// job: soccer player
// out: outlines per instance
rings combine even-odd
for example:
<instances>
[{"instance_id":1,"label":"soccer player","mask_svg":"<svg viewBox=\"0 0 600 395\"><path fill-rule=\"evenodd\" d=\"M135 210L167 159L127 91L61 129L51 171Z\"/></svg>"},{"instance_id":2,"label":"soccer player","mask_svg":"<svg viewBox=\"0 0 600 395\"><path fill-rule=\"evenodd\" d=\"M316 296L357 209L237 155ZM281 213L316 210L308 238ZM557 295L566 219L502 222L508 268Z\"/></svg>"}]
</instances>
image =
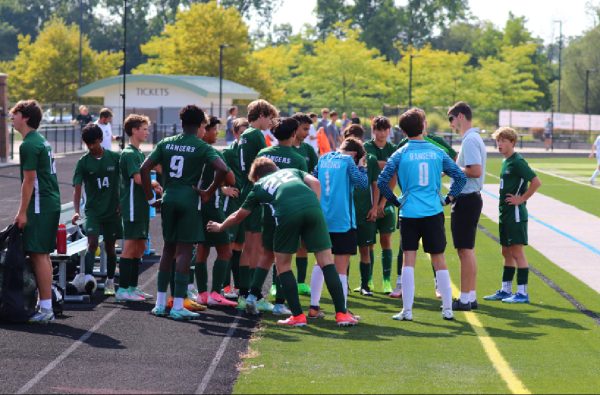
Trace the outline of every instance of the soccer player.
<instances>
[{"instance_id":1,"label":"soccer player","mask_svg":"<svg viewBox=\"0 0 600 395\"><path fill-rule=\"evenodd\" d=\"M440 195L442 171L450 176L454 181L444 203L449 203L458 195L466 182L466 178L457 165L442 151L424 140L422 133L424 125L422 111L415 109L411 109L400 116L400 126L410 139L406 145L392 155L378 179L378 186L386 198L400 209L400 226L401 240L404 259L401 277L403 294L403 310L392 317L397 320L412 320L412 311L415 290L414 277L414 270L419 243L422 238L424 251L430 254L432 262L436 269L436 276L442 297L442 317L447 320L453 320L451 283L444 256L446 241L444 222L445 218ZM394 194L388 183L396 175L402 194L399 201Z\"/></svg>"},{"instance_id":2,"label":"soccer player","mask_svg":"<svg viewBox=\"0 0 600 395\"><path fill-rule=\"evenodd\" d=\"M23 139L19 149L20 158L21 194L18 211L13 221L23 232L23 249L30 257L39 292L39 310L30 318L28 322L46 323L54 319L51 294L52 274L52 266L49 255L56 247L56 235L60 214L60 193L57 180L54 158L51 146L37 130L42 118L42 109L35 100L21 100L10 111L13 127L22 135Z\"/></svg>"},{"instance_id":3,"label":"soccer player","mask_svg":"<svg viewBox=\"0 0 600 395\"><path fill-rule=\"evenodd\" d=\"M368 153L366 155L368 183L369 189L355 189L354 194L354 205L356 213L357 227L357 243L359 248L360 260L359 266L360 270L361 286L353 290L364 296L371 296L373 295L370 285L372 270L372 251L371 247L375 244L376 239L377 225L376 223L378 214L380 195L377 185L377 179L380 173L379 165L376 157ZM354 137L362 141L364 134L364 130L362 126L357 124L351 124L344 130L343 135L344 139Z\"/></svg>"},{"instance_id":4,"label":"soccer player","mask_svg":"<svg viewBox=\"0 0 600 395\"><path fill-rule=\"evenodd\" d=\"M501 300L506 303L529 303L528 287L528 262L524 253L524 246L528 244L528 214L525 202L541 187L541 182L524 158L514 150L518 137L517 133L511 128L503 127L494 132L492 136L496 141L499 151L504 157L500 174L499 223L499 233L504 263L501 288L495 294L483 297L487 300ZM517 292L512 294L512 286L515 270L517 274Z\"/></svg>"},{"instance_id":5,"label":"soccer player","mask_svg":"<svg viewBox=\"0 0 600 395\"><path fill-rule=\"evenodd\" d=\"M251 314L258 314L258 311L269 311L276 315L291 314L284 304L285 298L282 289L276 297L275 306L262 297L262 287L274 260L273 243L276 224L270 206L264 206L263 217L262 237L263 255L260 257L251 282L250 293L246 300L246 311ZM287 168L296 169L306 172L307 168L306 161L293 146L298 123L294 118L276 118L273 122L273 131L280 145L262 149L256 157L268 157L276 164L279 169Z\"/></svg>"},{"instance_id":6,"label":"soccer player","mask_svg":"<svg viewBox=\"0 0 600 395\"><path fill-rule=\"evenodd\" d=\"M122 151L120 159L121 190L120 194L121 214L124 242L119 264L120 273L119 282L119 288L116 294L116 299L120 301L137 300L147 300L154 297L144 292L138 287L139 269L149 234L149 208L141 183L140 168L145 158L144 154L140 149L141 143L145 142L149 133L150 119L144 115L130 114L124 121L125 132L129 138L129 145ZM162 194L162 186L154 179L152 185L154 191L158 194Z\"/></svg>"},{"instance_id":7,"label":"soccer player","mask_svg":"<svg viewBox=\"0 0 600 395\"><path fill-rule=\"evenodd\" d=\"M220 293L228 268L228 264L232 254L230 240L230 236L228 232L205 234L204 241L199 242L196 250L195 271L198 294L196 301L203 305L214 306L237 307L237 302L226 300ZM222 221L226 218L223 210L221 197L217 189L217 194L210 197L209 201L201 203L202 228L204 229L209 221ZM217 139L219 121L217 117L211 116L201 139L209 145L214 145ZM211 163L206 163L202 171L199 185L200 189L206 189L213 183L215 171ZM215 247L217 254L212 273L212 292L208 293L207 286L208 277L207 260L211 247ZM235 185L235 175L229 168L225 181L227 185ZM223 155L218 151L216 151L220 158L224 161Z\"/></svg>"},{"instance_id":8,"label":"soccer player","mask_svg":"<svg viewBox=\"0 0 600 395\"><path fill-rule=\"evenodd\" d=\"M84 273L78 273L71 283L79 290L83 289L91 295L96 288L96 281L93 275L93 270L95 259L95 253L98 247L99 236L103 236L107 262L107 278L104 291L105 295L115 295L114 278L117 260L115 248L115 242L123 237L119 200L120 179L119 154L105 149L102 147L103 136L101 128L95 124L87 124L82 131L82 138L88 149L87 153L82 156L77 163L73 177L74 194L73 199L75 212L72 218L73 225L80 219L80 203L83 183L85 188L86 199L85 210L85 228L88 244L88 248L85 257ZM127 297L119 301L144 301L143 296L127 292Z\"/></svg>"},{"instance_id":9,"label":"soccer player","mask_svg":"<svg viewBox=\"0 0 600 395\"><path fill-rule=\"evenodd\" d=\"M321 205L325 218L331 241L335 265L344 293L344 301L347 301L348 285L347 274L351 255L356 255L357 243L357 236L356 232L357 224L353 200L353 192L355 188L362 189L368 189L365 151L360 140L350 137L342 142L339 151L328 153L320 158L314 173L321 183ZM310 318L317 318L322 316L320 309L320 299L323 282L323 274L319 267L315 266L312 273L311 282L311 304L309 314Z\"/></svg>"},{"instance_id":10,"label":"soccer player","mask_svg":"<svg viewBox=\"0 0 600 395\"><path fill-rule=\"evenodd\" d=\"M238 145L239 149L240 167L243 175L242 182L241 200L244 200L252 188L252 184L249 180L248 176L251 166L259 151L267 146L262 130L271 129L272 119L278 116L278 110L265 100L260 99L252 102L248 105L248 119L250 126L240 137ZM239 268L240 286L240 296L238 302L238 308L245 309L246 301L249 291L250 282L259 259L263 254L261 230L262 226L262 213L256 209L244 222L245 234L244 248L241 255Z\"/></svg>"},{"instance_id":11,"label":"soccer player","mask_svg":"<svg viewBox=\"0 0 600 395\"><path fill-rule=\"evenodd\" d=\"M193 245L205 239L201 223L200 202L207 202L224 180L228 168L213 148L197 137L198 131L206 126L207 122L205 113L195 105L187 105L180 111L183 133L161 140L151 154L143 163L140 172L145 195L149 205L157 206L161 203L153 196L149 172L157 165L161 165L164 194L163 192L161 213L164 244L158 271L156 304L152 311L155 316L167 316L166 303L166 292L169 285L173 260L176 259L174 297L173 306L167 315L174 320L198 319L199 315L184 308L183 303L186 296ZM197 189L203 167L209 162L215 170L214 182L205 191Z\"/></svg>"},{"instance_id":12,"label":"soccer player","mask_svg":"<svg viewBox=\"0 0 600 395\"><path fill-rule=\"evenodd\" d=\"M288 319L278 321L278 324L290 326L305 326L307 321L300 304L295 276L291 270L291 256L297 251L300 239L304 240L307 249L315 254L318 265L322 268L327 286L335 306L337 324L341 326L356 325L357 321L346 310L342 286L333 263L327 229L319 201L320 188L318 180L308 174L296 169L287 169L279 170L273 161L267 157L255 159L250 172L250 178L255 184L240 209L231 215L221 224L209 222L207 229L214 232L221 231L249 216L252 210L260 210L260 204L271 204L276 221L276 230L274 234L273 247L280 280L292 313Z\"/></svg>"},{"instance_id":13,"label":"soccer player","mask_svg":"<svg viewBox=\"0 0 600 395\"><path fill-rule=\"evenodd\" d=\"M596 169L589 180L591 185L595 185L595 181L596 177L600 174L600 134L596 139L592 145L592 150L590 154L589 153L589 158L593 158L595 154L597 162L597 167Z\"/></svg>"},{"instance_id":14,"label":"soccer player","mask_svg":"<svg viewBox=\"0 0 600 395\"><path fill-rule=\"evenodd\" d=\"M242 202L239 195L243 185L243 172L241 171L239 153L239 139L241 134L249 127L249 121L245 118L238 118L233 121L233 134L235 139L233 143L223 150L223 155L225 162L234 174L236 179L235 186L225 186L221 187L221 192L224 196L223 201L223 209L226 216L238 210ZM235 289L239 289L239 263L244 244L244 226L236 225L228 229L232 243L232 256L229 263L225 279L223 286L224 296L230 299L238 299L238 294ZM229 286L233 275L234 287Z\"/></svg>"},{"instance_id":15,"label":"soccer player","mask_svg":"<svg viewBox=\"0 0 600 395\"><path fill-rule=\"evenodd\" d=\"M382 195L379 202L379 209L378 218L376 222L382 254L383 292L389 295L392 291L391 283L390 281L391 277L392 259L391 235L395 229L395 209L389 201L388 203ZM388 159L395 151L396 147L388 141L391 127L390 121L385 116L377 116L372 121L372 127L374 138L364 144L366 152L376 157L379 164L380 169L384 168ZM373 254L371 257L371 278L374 264Z\"/></svg>"}]
</instances>

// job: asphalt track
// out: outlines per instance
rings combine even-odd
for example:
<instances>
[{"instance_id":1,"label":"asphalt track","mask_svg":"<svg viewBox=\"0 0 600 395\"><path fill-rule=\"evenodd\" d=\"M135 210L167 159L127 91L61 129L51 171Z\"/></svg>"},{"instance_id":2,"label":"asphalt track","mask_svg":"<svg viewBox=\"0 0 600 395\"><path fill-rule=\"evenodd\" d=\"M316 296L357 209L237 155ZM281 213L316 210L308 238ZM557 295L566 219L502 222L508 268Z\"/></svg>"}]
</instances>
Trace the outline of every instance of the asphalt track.
<instances>
[{"instance_id":1,"label":"asphalt track","mask_svg":"<svg viewBox=\"0 0 600 395\"><path fill-rule=\"evenodd\" d=\"M0 393L120 393L124 394L163 393L230 393L237 377L240 357L247 349L249 339L258 321L232 309L211 309L203 313L200 320L189 322L178 322L149 315L153 302L118 304L97 290L91 304L69 304L65 306L65 315L48 325L0 325ZM19 167L2 167L0 171L0 227L11 223L17 210L20 196ZM71 175L80 154L71 154L57 160L57 173L59 178L62 204L72 200ZM156 267L158 255L144 261L139 281L146 291L156 294ZM152 246L159 254L162 248L162 239L160 235L160 216L151 221Z\"/></svg>"}]
</instances>

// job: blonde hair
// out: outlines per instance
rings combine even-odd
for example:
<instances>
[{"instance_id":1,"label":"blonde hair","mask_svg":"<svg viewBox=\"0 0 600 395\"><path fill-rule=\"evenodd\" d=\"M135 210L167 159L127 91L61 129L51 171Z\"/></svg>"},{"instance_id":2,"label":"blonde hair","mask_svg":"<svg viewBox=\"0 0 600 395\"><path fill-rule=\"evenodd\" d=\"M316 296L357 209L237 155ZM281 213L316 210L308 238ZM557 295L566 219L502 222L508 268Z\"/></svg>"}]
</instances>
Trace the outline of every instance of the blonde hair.
<instances>
[{"instance_id":1,"label":"blonde hair","mask_svg":"<svg viewBox=\"0 0 600 395\"><path fill-rule=\"evenodd\" d=\"M498 129L492 134L492 138L496 140L500 139L504 139L509 141L515 145L518 139L518 135L515 130L509 127L502 127Z\"/></svg>"},{"instance_id":2,"label":"blonde hair","mask_svg":"<svg viewBox=\"0 0 600 395\"><path fill-rule=\"evenodd\" d=\"M261 178L265 176L275 172L280 169L276 165L270 158L266 157L260 157L255 159L251 166L248 178L251 182L257 182Z\"/></svg>"}]
</instances>

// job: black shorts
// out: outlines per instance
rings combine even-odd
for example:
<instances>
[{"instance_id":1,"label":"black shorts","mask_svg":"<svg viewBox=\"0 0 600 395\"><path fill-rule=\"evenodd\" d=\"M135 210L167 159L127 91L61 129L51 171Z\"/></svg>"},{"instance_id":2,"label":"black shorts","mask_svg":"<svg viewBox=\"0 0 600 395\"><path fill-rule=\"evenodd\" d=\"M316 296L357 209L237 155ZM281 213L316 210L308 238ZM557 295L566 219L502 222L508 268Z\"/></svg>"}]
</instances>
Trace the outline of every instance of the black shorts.
<instances>
[{"instance_id":1,"label":"black shorts","mask_svg":"<svg viewBox=\"0 0 600 395\"><path fill-rule=\"evenodd\" d=\"M351 229L346 232L334 233L330 232L329 235L331 240L332 248L332 253L335 255L357 255L357 233L356 229Z\"/></svg>"},{"instance_id":2,"label":"black shorts","mask_svg":"<svg viewBox=\"0 0 600 395\"><path fill-rule=\"evenodd\" d=\"M479 192L474 192L469 194L459 195L453 203L451 211L451 230L455 249L474 249L478 222L482 211L483 202Z\"/></svg>"},{"instance_id":3,"label":"black shorts","mask_svg":"<svg viewBox=\"0 0 600 395\"><path fill-rule=\"evenodd\" d=\"M402 251L417 251L421 238L423 241L423 248L426 253L435 254L439 254L445 252L446 242L445 228L444 224L445 220L444 211L436 215L420 218L399 218L400 225L401 243Z\"/></svg>"}]
</instances>

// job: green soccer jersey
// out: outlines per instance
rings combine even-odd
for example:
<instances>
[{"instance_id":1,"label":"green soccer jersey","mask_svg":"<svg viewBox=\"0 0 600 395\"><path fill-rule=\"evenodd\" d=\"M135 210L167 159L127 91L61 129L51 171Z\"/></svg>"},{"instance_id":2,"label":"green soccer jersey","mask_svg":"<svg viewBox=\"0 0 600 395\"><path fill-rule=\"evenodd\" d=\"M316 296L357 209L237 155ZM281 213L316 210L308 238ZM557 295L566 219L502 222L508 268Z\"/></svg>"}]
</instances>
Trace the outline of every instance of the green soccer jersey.
<instances>
[{"instance_id":1,"label":"green soccer jersey","mask_svg":"<svg viewBox=\"0 0 600 395\"><path fill-rule=\"evenodd\" d=\"M93 157L89 152L82 156L77 163L73 176L73 185L84 185L86 197L85 210L86 217L91 217L98 220L112 220L116 218L117 211L118 213L120 180L119 171L119 154L108 150L103 150L102 156L98 158Z\"/></svg>"},{"instance_id":2,"label":"green soccer jersey","mask_svg":"<svg viewBox=\"0 0 600 395\"><path fill-rule=\"evenodd\" d=\"M380 148L376 145L374 140L370 140L364 144L365 151L375 157L377 161L387 161L392 155L396 151L396 147L392 144L386 141L386 142L383 148ZM392 204L390 201L386 202L386 206L391 206Z\"/></svg>"},{"instance_id":3,"label":"green soccer jersey","mask_svg":"<svg viewBox=\"0 0 600 395\"><path fill-rule=\"evenodd\" d=\"M120 192L121 212L124 220L131 222L135 222L148 216L149 207L142 186L134 183L134 175L139 174L141 166L146 156L137 148L130 144L122 151L120 161L121 188Z\"/></svg>"},{"instance_id":4,"label":"green soccer jersey","mask_svg":"<svg viewBox=\"0 0 600 395\"><path fill-rule=\"evenodd\" d=\"M235 187L240 191L243 186L242 182L244 175L241 169L239 157L239 144L237 140L236 140L227 147L222 152L224 160L227 165L235 175L236 181Z\"/></svg>"},{"instance_id":5,"label":"green soccer jersey","mask_svg":"<svg viewBox=\"0 0 600 395\"><path fill-rule=\"evenodd\" d=\"M153 162L162 166L162 183L164 191L164 199L168 198L169 194L175 194L172 198L177 199L177 191L181 191L183 196L188 197L190 191L193 187L197 187L205 164L209 163L219 158L216 150L193 134L187 134L183 133L170 137L168 137L160 141L148 158Z\"/></svg>"},{"instance_id":6,"label":"green soccer jersey","mask_svg":"<svg viewBox=\"0 0 600 395\"><path fill-rule=\"evenodd\" d=\"M200 189L206 189L213 183L214 179L215 170L211 163L206 163L202 171L200 182ZM205 204L209 207L214 207L219 208L221 203L220 194L217 189L217 191L210 199L207 203L202 203ZM215 151L220 158L224 160L224 157L222 153L218 151Z\"/></svg>"},{"instance_id":7,"label":"green soccer jersey","mask_svg":"<svg viewBox=\"0 0 600 395\"><path fill-rule=\"evenodd\" d=\"M260 204L266 204L270 206L276 219L295 215L299 208L315 208L321 210L320 204L314 192L304 182L304 178L307 173L297 169L283 169L262 178L255 183L243 204L242 208L253 211L258 208Z\"/></svg>"},{"instance_id":8,"label":"green soccer jersey","mask_svg":"<svg viewBox=\"0 0 600 395\"><path fill-rule=\"evenodd\" d=\"M279 169L292 168L301 170L306 172L308 171L306 159L293 147L287 146L270 146L272 147L265 148L259 151L256 157L268 157L276 164Z\"/></svg>"},{"instance_id":9,"label":"green soccer jersey","mask_svg":"<svg viewBox=\"0 0 600 395\"><path fill-rule=\"evenodd\" d=\"M36 171L36 176L33 193L27 211L28 214L37 214L50 213L60 211L60 193L57 180L56 171L56 167L52 150L50 145L43 136L36 131L30 131L23 140L19 148L21 182L24 178L24 171Z\"/></svg>"},{"instance_id":10,"label":"green soccer jersey","mask_svg":"<svg viewBox=\"0 0 600 395\"><path fill-rule=\"evenodd\" d=\"M536 177L535 173L529 166L525 159L519 153L515 153L511 156L503 160L500 176L500 193L499 202L500 222L511 220L517 222L528 221L528 216L526 202L518 206L510 205L504 201L507 194L517 195L521 196L527 191L529 182Z\"/></svg>"},{"instance_id":11,"label":"green soccer jersey","mask_svg":"<svg viewBox=\"0 0 600 395\"><path fill-rule=\"evenodd\" d=\"M443 150L451 159L455 161L457 156L457 152L448 144L444 138L434 135L430 134L426 136L425 135L424 140L428 142ZM405 145L409 140L407 137L400 141L396 147L398 149Z\"/></svg>"},{"instance_id":12,"label":"green soccer jersey","mask_svg":"<svg viewBox=\"0 0 600 395\"><path fill-rule=\"evenodd\" d=\"M247 178L252 164L260 150L267 147L265 139L262 131L254 127L250 127L243 132L239 140L239 151L238 151L240 162L240 166L243 176L243 185L249 187L250 182Z\"/></svg>"},{"instance_id":13,"label":"green soccer jersey","mask_svg":"<svg viewBox=\"0 0 600 395\"><path fill-rule=\"evenodd\" d=\"M299 146L294 147L301 156L305 159L309 173L312 173L318 162L318 157L313 147L303 141Z\"/></svg>"},{"instance_id":14,"label":"green soccer jersey","mask_svg":"<svg viewBox=\"0 0 600 395\"><path fill-rule=\"evenodd\" d=\"M356 218L358 222L365 221L368 211L373 207L373 187L372 183L377 181L379 175L381 170L380 169L376 157L370 154L367 154L367 165L368 187L367 189L362 189L356 188L353 195Z\"/></svg>"}]
</instances>

